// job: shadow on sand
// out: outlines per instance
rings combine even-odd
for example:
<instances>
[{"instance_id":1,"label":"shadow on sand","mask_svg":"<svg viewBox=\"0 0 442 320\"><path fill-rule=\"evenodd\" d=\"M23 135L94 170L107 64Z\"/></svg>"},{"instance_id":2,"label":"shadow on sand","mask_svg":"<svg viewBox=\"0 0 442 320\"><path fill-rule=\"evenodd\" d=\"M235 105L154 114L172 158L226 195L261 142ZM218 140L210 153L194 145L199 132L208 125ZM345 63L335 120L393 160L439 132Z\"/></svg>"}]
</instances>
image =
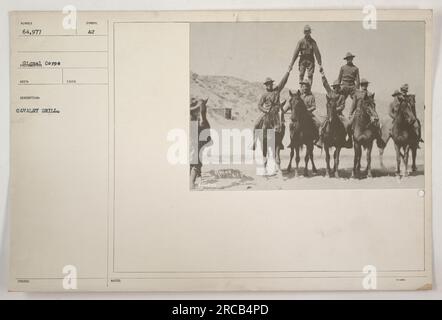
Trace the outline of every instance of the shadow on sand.
<instances>
[{"instance_id":1,"label":"shadow on sand","mask_svg":"<svg viewBox=\"0 0 442 320\"><path fill-rule=\"evenodd\" d=\"M386 177L396 177L395 167L390 167L384 169L372 168L372 174L373 178ZM315 175L310 168L307 178L320 177L327 177L325 168L318 169ZM339 174L340 178L346 179L350 179L352 172L352 168L343 168L339 170ZM424 165L418 165L416 172L410 172L408 176L417 176L424 175ZM289 173L285 168L283 171L283 176L287 179L296 178L295 171L293 167ZM365 169L366 168L362 168L358 179L367 179L367 173ZM298 170L298 175L304 177L304 167L300 166ZM331 177L335 177L334 173L332 173Z\"/></svg>"}]
</instances>

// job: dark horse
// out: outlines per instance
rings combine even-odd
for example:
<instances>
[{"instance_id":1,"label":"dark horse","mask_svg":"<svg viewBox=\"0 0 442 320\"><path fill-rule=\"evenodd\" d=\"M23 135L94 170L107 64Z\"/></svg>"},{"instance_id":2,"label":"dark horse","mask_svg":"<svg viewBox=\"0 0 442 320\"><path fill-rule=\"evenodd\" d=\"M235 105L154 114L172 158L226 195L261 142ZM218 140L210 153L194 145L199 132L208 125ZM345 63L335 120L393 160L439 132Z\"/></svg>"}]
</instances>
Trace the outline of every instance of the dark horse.
<instances>
[{"instance_id":1,"label":"dark horse","mask_svg":"<svg viewBox=\"0 0 442 320\"><path fill-rule=\"evenodd\" d=\"M395 118L393 121L392 133L391 134L395 145L397 164L396 176L400 176L400 169L401 159L403 160L405 168L404 176L408 176L408 160L410 148L412 152L412 170L416 171L416 152L418 147L419 139L415 126L417 119L412 109L410 102L406 99L403 99L400 104ZM403 153L400 151L403 150Z\"/></svg>"},{"instance_id":2,"label":"dark horse","mask_svg":"<svg viewBox=\"0 0 442 320\"><path fill-rule=\"evenodd\" d=\"M375 108L376 106L374 100L374 94L364 94L361 105L356 109L352 123L352 128L354 144L354 165L352 173L352 178L358 177L360 173L362 152L362 147L366 150L367 162L367 166L366 170L368 179L372 177L371 166L371 154L373 143L377 136L377 130L376 126L379 120L379 118Z\"/></svg>"},{"instance_id":3,"label":"dark horse","mask_svg":"<svg viewBox=\"0 0 442 320\"><path fill-rule=\"evenodd\" d=\"M327 117L326 122L323 129L323 138L324 148L326 155L326 175L331 176L333 172L338 179L339 177L338 167L339 165L339 159L341 148L343 148L346 142L346 137L347 133L344 125L340 119L337 109L337 102L335 99L331 99L327 94L327 102L326 106L327 110ZM334 156L334 167L332 172L330 166L330 154L329 150L331 147L335 147Z\"/></svg>"},{"instance_id":4,"label":"dark horse","mask_svg":"<svg viewBox=\"0 0 442 320\"><path fill-rule=\"evenodd\" d=\"M308 163L311 159L313 173L317 173L313 158L313 142L316 136L315 131L317 128L311 115L307 110L306 106L301 97L299 89L295 94L289 91L290 97L288 109L289 107L291 110L290 139L291 141L289 147L291 149L290 156L290 160L287 171L291 171L293 155L296 148L296 161L295 176L298 176L298 168L300 159L299 152L304 144L306 147L304 176L308 176Z\"/></svg>"}]
</instances>

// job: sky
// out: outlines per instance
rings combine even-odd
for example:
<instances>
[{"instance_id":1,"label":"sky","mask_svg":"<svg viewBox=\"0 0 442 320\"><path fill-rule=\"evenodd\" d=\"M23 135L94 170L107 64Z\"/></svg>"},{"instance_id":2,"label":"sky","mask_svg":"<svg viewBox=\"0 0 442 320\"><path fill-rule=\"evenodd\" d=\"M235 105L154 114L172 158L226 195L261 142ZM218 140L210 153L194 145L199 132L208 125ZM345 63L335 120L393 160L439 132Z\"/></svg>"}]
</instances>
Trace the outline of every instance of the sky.
<instances>
[{"instance_id":1,"label":"sky","mask_svg":"<svg viewBox=\"0 0 442 320\"><path fill-rule=\"evenodd\" d=\"M312 27L312 36L316 41L322 56L324 70L330 83L338 77L340 66L345 63L344 56L348 50L355 55L354 64L359 67L361 77L371 81L369 90L376 93L376 97L388 101L392 99L391 94L404 83L409 83L411 93L415 93L418 101L424 101L424 71L425 27L423 22L378 22L376 30L365 30L360 22L307 22ZM303 28L306 22L254 22L252 23L191 23L191 32L190 63L192 71L202 75L224 75L237 77L251 81L261 81L268 76L272 77L275 81L279 81L286 71L290 62L297 43L303 36ZM292 89L298 88L298 60L296 62L286 87ZM319 69L316 65L313 87L313 92L325 92L321 84Z\"/></svg>"}]
</instances>

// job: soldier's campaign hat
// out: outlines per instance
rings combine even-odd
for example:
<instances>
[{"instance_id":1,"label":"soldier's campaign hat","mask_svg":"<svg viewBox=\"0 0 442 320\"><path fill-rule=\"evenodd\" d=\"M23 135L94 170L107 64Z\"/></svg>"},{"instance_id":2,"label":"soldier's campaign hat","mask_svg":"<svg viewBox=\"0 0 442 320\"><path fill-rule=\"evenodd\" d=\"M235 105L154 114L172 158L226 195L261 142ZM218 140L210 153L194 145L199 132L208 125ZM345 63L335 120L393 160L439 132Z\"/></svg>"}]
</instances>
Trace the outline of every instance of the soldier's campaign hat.
<instances>
[{"instance_id":1,"label":"soldier's campaign hat","mask_svg":"<svg viewBox=\"0 0 442 320\"><path fill-rule=\"evenodd\" d=\"M344 58L345 59L352 58L356 56L351 53L352 52L347 52L347 53Z\"/></svg>"},{"instance_id":2,"label":"soldier's campaign hat","mask_svg":"<svg viewBox=\"0 0 442 320\"><path fill-rule=\"evenodd\" d=\"M391 95L394 97L402 94L398 91L400 90L395 90L393 94Z\"/></svg>"},{"instance_id":3,"label":"soldier's campaign hat","mask_svg":"<svg viewBox=\"0 0 442 320\"><path fill-rule=\"evenodd\" d=\"M304 28L304 32L308 32L306 31L311 32L311 27L309 25L305 25Z\"/></svg>"},{"instance_id":4,"label":"soldier's campaign hat","mask_svg":"<svg viewBox=\"0 0 442 320\"><path fill-rule=\"evenodd\" d=\"M272 83L275 81L273 80L269 77L266 77L265 82L264 80L263 84Z\"/></svg>"},{"instance_id":5,"label":"soldier's campaign hat","mask_svg":"<svg viewBox=\"0 0 442 320\"><path fill-rule=\"evenodd\" d=\"M364 78L362 78L360 82L360 84L369 84L370 82Z\"/></svg>"},{"instance_id":6,"label":"soldier's campaign hat","mask_svg":"<svg viewBox=\"0 0 442 320\"><path fill-rule=\"evenodd\" d=\"M403 91L408 92L409 88L408 84L405 84L401 86L400 90Z\"/></svg>"},{"instance_id":7,"label":"soldier's campaign hat","mask_svg":"<svg viewBox=\"0 0 442 320\"><path fill-rule=\"evenodd\" d=\"M332 87L339 86L340 86L340 84L339 80L335 80L332 85Z\"/></svg>"}]
</instances>

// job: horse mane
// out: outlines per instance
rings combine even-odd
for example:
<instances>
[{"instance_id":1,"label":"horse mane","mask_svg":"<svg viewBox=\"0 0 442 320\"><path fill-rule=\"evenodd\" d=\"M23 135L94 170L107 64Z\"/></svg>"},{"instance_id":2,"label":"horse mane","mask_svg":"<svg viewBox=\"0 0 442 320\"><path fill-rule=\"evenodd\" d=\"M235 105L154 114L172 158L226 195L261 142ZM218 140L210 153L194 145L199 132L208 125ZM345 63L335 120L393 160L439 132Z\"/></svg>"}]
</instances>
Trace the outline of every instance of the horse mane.
<instances>
[{"instance_id":1,"label":"horse mane","mask_svg":"<svg viewBox=\"0 0 442 320\"><path fill-rule=\"evenodd\" d=\"M299 90L295 93L291 93L293 92L289 91L290 97L290 102L292 115L292 119L295 120L303 121L303 120L307 114L307 108L303 100L300 95L300 91ZM292 103L294 102L295 99L296 103Z\"/></svg>"}]
</instances>

